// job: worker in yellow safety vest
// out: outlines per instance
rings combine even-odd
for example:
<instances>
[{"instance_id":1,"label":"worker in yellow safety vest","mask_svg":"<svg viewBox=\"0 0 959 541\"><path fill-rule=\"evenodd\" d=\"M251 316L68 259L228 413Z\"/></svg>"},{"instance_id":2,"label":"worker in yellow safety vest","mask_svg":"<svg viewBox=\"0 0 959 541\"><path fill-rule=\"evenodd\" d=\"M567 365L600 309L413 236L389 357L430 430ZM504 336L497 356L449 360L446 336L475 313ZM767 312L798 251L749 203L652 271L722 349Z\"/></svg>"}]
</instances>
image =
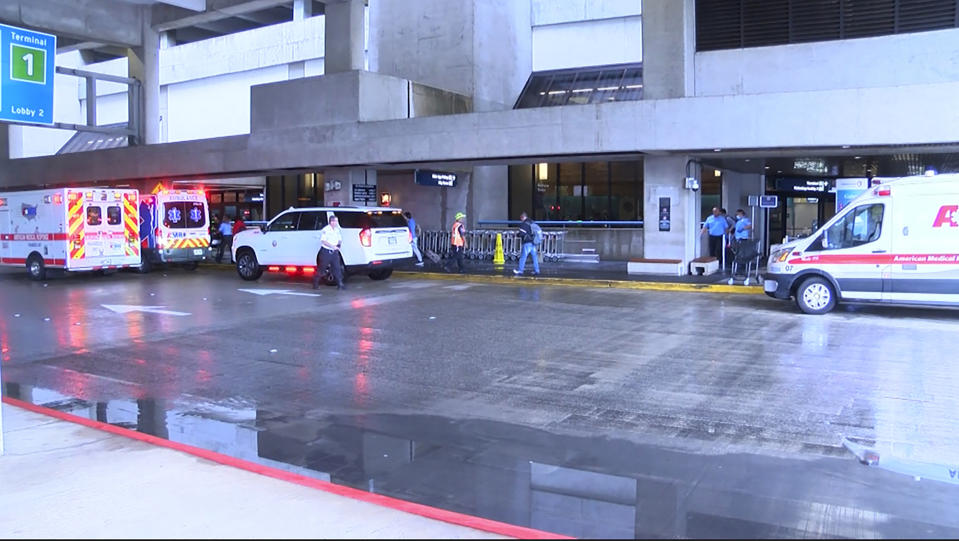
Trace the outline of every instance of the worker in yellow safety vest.
<instances>
[{"instance_id":1,"label":"worker in yellow safety vest","mask_svg":"<svg viewBox=\"0 0 959 541\"><path fill-rule=\"evenodd\" d=\"M465 270L464 262L466 239L465 241L466 229L464 223L466 216L464 212L457 212L451 228L451 243L450 256L444 265L445 272L451 272L451 264L454 259L456 261L458 272L462 274Z\"/></svg>"}]
</instances>

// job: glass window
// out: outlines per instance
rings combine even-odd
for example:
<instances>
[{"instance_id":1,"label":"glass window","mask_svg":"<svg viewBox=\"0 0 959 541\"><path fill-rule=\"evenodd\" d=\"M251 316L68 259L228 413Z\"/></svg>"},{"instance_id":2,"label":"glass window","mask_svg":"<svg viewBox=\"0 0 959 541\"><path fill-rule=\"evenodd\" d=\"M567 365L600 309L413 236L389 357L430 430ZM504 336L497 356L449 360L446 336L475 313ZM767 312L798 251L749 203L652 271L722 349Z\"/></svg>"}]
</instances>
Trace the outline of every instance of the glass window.
<instances>
[{"instance_id":1,"label":"glass window","mask_svg":"<svg viewBox=\"0 0 959 541\"><path fill-rule=\"evenodd\" d=\"M823 250L832 250L850 248L874 242L880 238L882 229L882 222L884 211L884 205L880 204L858 206L852 210L822 233L809 249L814 251Z\"/></svg>"},{"instance_id":2,"label":"glass window","mask_svg":"<svg viewBox=\"0 0 959 541\"><path fill-rule=\"evenodd\" d=\"M316 212L306 212L300 213L300 219L298 225L297 230L302 231L319 230L327 225L327 213L324 211L318 211Z\"/></svg>"},{"instance_id":3,"label":"glass window","mask_svg":"<svg viewBox=\"0 0 959 541\"><path fill-rule=\"evenodd\" d=\"M270 223L268 230L272 232L287 231L292 231L297 230L300 213L296 212L289 212L277 217L274 221Z\"/></svg>"},{"instance_id":4,"label":"glass window","mask_svg":"<svg viewBox=\"0 0 959 541\"><path fill-rule=\"evenodd\" d=\"M595 221L607 221L611 220L609 190L610 174L609 162L590 162L585 164L585 177L582 191L584 199L585 213L585 219Z\"/></svg>"},{"instance_id":5,"label":"glass window","mask_svg":"<svg viewBox=\"0 0 959 541\"><path fill-rule=\"evenodd\" d=\"M633 221L642 219L643 211L641 204L643 191L642 178L642 161L630 161L628 162L611 162L610 167L611 183L610 187L611 199L611 220L622 221Z\"/></svg>"},{"instance_id":6,"label":"glass window","mask_svg":"<svg viewBox=\"0 0 959 541\"><path fill-rule=\"evenodd\" d=\"M186 226L188 228L201 228L206 227L206 209L203 202L196 201L192 202L183 202L184 208L187 217Z\"/></svg>"},{"instance_id":7,"label":"glass window","mask_svg":"<svg viewBox=\"0 0 959 541\"><path fill-rule=\"evenodd\" d=\"M546 71L532 73L514 108L523 108L598 103L615 100L622 101L642 99L642 64L622 64L617 65Z\"/></svg>"},{"instance_id":8,"label":"glass window","mask_svg":"<svg viewBox=\"0 0 959 541\"><path fill-rule=\"evenodd\" d=\"M365 212L348 212L338 211L334 213L338 218L341 228L351 229L407 227L407 222L400 212L376 213L369 214Z\"/></svg>"},{"instance_id":9,"label":"glass window","mask_svg":"<svg viewBox=\"0 0 959 541\"><path fill-rule=\"evenodd\" d=\"M107 209L107 219L108 225L119 225L121 222L121 210L119 206L108 206Z\"/></svg>"},{"instance_id":10,"label":"glass window","mask_svg":"<svg viewBox=\"0 0 959 541\"><path fill-rule=\"evenodd\" d=\"M564 163L559 165L559 214L562 220L584 220L582 196L582 171L583 167L581 163Z\"/></svg>"},{"instance_id":11,"label":"glass window","mask_svg":"<svg viewBox=\"0 0 959 541\"><path fill-rule=\"evenodd\" d=\"M90 205L87 209L87 225L94 226L99 226L102 222L102 211L100 207L94 205Z\"/></svg>"}]
</instances>

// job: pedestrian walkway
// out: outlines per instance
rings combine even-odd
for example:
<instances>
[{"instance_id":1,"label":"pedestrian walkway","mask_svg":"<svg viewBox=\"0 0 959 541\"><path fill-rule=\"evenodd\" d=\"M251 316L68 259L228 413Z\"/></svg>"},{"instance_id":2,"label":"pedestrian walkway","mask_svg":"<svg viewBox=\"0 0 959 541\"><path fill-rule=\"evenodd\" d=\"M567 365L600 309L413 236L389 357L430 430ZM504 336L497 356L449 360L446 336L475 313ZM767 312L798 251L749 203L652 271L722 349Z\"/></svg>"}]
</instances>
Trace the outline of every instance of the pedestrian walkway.
<instances>
[{"instance_id":1,"label":"pedestrian walkway","mask_svg":"<svg viewBox=\"0 0 959 541\"><path fill-rule=\"evenodd\" d=\"M416 515L231 467L174 450L43 415L4 403L2 412L5 453L0 460L0 538L424 538L504 538L494 534Z\"/></svg>"},{"instance_id":2,"label":"pedestrian walkway","mask_svg":"<svg viewBox=\"0 0 959 541\"><path fill-rule=\"evenodd\" d=\"M594 263L560 262L540 262L541 273L537 278L592 281L624 281L637 283L686 284L700 287L713 285L720 286L728 285L730 274L722 271L709 275L687 275L683 276L646 274L628 274L626 261L603 261ZM517 263L512 261L502 265L494 265L490 260L466 260L464 275L515 278L532 277L531 265L527 266L526 272L523 277L516 277L512 271L517 268ZM443 267L444 260L437 264L425 259L425 266L417 266L414 261L400 263L395 267L397 271L413 273L439 273L455 275L461 274L456 272L448 273ZM755 293L762 291L761 285L744 286L742 277L738 277L732 287ZM225 269L233 269L233 265L227 266L226 263L212 266ZM760 269L761 276L764 269Z\"/></svg>"}]
</instances>

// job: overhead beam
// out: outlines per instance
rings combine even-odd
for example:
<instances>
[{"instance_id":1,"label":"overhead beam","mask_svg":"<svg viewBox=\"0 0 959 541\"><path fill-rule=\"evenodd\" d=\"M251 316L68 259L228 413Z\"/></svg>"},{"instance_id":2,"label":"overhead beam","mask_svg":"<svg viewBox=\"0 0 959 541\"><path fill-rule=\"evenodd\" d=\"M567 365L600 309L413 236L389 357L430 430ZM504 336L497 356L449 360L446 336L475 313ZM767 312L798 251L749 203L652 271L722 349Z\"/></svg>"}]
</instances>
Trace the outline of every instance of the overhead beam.
<instances>
[{"instance_id":1,"label":"overhead beam","mask_svg":"<svg viewBox=\"0 0 959 541\"><path fill-rule=\"evenodd\" d=\"M0 22L12 25L72 38L82 41L94 41L124 46L140 46L142 42L141 27L143 13L140 6L116 0L45 0L41 2L36 0L2 0L0 4Z\"/></svg>"},{"instance_id":2,"label":"overhead beam","mask_svg":"<svg viewBox=\"0 0 959 541\"><path fill-rule=\"evenodd\" d=\"M153 6L153 26L156 31L160 32L207 23L288 4L291 0L208 0L206 12L198 13L172 6L159 4Z\"/></svg>"},{"instance_id":3,"label":"overhead beam","mask_svg":"<svg viewBox=\"0 0 959 541\"><path fill-rule=\"evenodd\" d=\"M236 18L230 18L194 25L198 28L223 35L240 32L259 27L256 23L253 23Z\"/></svg>"},{"instance_id":4,"label":"overhead beam","mask_svg":"<svg viewBox=\"0 0 959 541\"><path fill-rule=\"evenodd\" d=\"M205 11L207 7L207 0L160 0L162 3L187 9L198 12Z\"/></svg>"},{"instance_id":5,"label":"overhead beam","mask_svg":"<svg viewBox=\"0 0 959 541\"><path fill-rule=\"evenodd\" d=\"M241 14L235 17L252 22L262 26L266 26L288 21L292 20L292 10L283 6L280 6L260 11Z\"/></svg>"}]
</instances>

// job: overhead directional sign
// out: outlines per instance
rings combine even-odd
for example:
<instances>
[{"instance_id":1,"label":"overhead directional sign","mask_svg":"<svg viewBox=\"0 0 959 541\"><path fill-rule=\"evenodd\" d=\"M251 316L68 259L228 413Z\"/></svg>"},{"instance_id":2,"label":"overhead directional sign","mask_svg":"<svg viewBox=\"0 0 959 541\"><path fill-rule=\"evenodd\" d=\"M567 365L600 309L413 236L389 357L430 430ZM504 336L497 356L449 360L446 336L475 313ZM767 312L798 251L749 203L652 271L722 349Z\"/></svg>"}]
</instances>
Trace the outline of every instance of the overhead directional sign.
<instances>
[{"instance_id":1,"label":"overhead directional sign","mask_svg":"<svg viewBox=\"0 0 959 541\"><path fill-rule=\"evenodd\" d=\"M52 35L0 24L0 121L18 122L49 125L53 125L54 84L56 36Z\"/></svg>"},{"instance_id":2,"label":"overhead directional sign","mask_svg":"<svg viewBox=\"0 0 959 541\"><path fill-rule=\"evenodd\" d=\"M414 174L414 180L416 184L428 186L456 187L458 179L457 173L428 170L423 170L417 169Z\"/></svg>"},{"instance_id":3,"label":"overhead directional sign","mask_svg":"<svg viewBox=\"0 0 959 541\"><path fill-rule=\"evenodd\" d=\"M298 296L317 297L322 295L316 294L297 292L289 290L271 289L239 289L239 291L254 294L259 296L274 295L285 295Z\"/></svg>"},{"instance_id":4,"label":"overhead directional sign","mask_svg":"<svg viewBox=\"0 0 959 541\"><path fill-rule=\"evenodd\" d=\"M168 310L161 306L122 305L108 305L104 304L103 307L117 313L143 312L177 316L187 316L191 315L190 313Z\"/></svg>"}]
</instances>

